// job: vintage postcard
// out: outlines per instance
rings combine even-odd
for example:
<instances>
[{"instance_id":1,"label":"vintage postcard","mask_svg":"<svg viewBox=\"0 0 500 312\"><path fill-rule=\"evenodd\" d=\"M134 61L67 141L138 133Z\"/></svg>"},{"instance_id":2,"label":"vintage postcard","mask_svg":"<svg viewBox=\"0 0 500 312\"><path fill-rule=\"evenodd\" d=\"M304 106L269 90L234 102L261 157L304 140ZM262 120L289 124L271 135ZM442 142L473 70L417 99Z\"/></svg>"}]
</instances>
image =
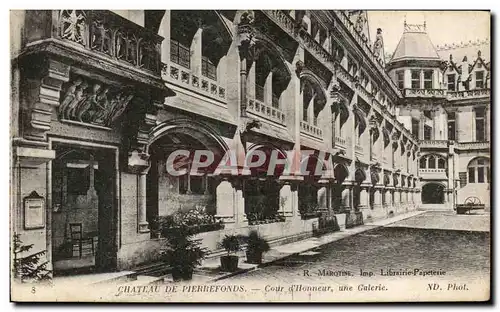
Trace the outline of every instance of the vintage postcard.
<instances>
[{"instance_id":1,"label":"vintage postcard","mask_svg":"<svg viewBox=\"0 0 500 312\"><path fill-rule=\"evenodd\" d=\"M491 71L490 11L261 10L11 10L10 15L11 83L11 173L10 178L11 300L18 302L383 302L490 301Z\"/></svg>"}]
</instances>

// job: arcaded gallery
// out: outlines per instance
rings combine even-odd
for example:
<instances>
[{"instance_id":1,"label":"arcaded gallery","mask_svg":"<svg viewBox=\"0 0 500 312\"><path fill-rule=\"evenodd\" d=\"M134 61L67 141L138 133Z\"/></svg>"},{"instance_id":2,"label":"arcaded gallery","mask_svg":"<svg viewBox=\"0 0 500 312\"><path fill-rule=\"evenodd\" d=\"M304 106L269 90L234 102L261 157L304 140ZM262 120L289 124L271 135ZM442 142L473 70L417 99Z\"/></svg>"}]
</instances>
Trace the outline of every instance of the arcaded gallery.
<instances>
[{"instance_id":1,"label":"arcaded gallery","mask_svg":"<svg viewBox=\"0 0 500 312\"><path fill-rule=\"evenodd\" d=\"M340 230L421 208L439 207L447 209L473 195L489 207L490 162L489 157L490 100L489 41L434 48L426 32L425 25L401 25L401 40L395 51L384 51L383 30L378 28L376 38L369 38L367 11L246 10L192 11L136 10L127 11L50 10L42 11L12 11L12 115L11 233L17 233L37 250L46 250L46 258L55 274L125 270L157 261L163 238L157 227L160 218L182 219L197 227L202 244L214 253L218 251L217 243L228 233L246 233L255 228L273 245L309 237L321 226L323 217L334 221ZM266 156L261 165L248 168L237 158L236 169L217 173L215 165L205 166L200 174L192 174L193 154L200 150L210 151L215 163L234 150L252 160L257 154ZM176 158L176 166L187 169L184 175L170 175L168 157L180 150L187 150L191 156ZM289 160L287 154L299 154L310 151L304 159ZM269 170L269 158L281 160L274 170ZM323 168L318 176L313 169L302 172L300 168Z\"/></svg>"}]
</instances>

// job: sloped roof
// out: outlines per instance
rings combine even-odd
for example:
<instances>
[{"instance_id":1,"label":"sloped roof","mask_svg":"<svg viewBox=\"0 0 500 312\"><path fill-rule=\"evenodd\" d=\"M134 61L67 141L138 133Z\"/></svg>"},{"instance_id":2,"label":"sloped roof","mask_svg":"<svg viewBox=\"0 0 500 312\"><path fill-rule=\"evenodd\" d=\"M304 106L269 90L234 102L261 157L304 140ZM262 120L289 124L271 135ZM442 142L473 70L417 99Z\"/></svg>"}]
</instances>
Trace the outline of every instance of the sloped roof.
<instances>
[{"instance_id":1,"label":"sloped roof","mask_svg":"<svg viewBox=\"0 0 500 312\"><path fill-rule=\"evenodd\" d=\"M402 60L418 59L425 60L439 60L441 59L437 52L428 35L424 32L419 31L417 32L405 31L398 44L392 56L391 62Z\"/></svg>"},{"instance_id":2,"label":"sloped roof","mask_svg":"<svg viewBox=\"0 0 500 312\"><path fill-rule=\"evenodd\" d=\"M485 63L490 63L490 43L489 39L484 40L470 41L466 43L452 44L447 44L440 46L436 47L438 53L443 60L449 60L450 53L452 55L455 62L461 62L466 55L470 63L477 59L478 51L481 51L481 57Z\"/></svg>"}]
</instances>

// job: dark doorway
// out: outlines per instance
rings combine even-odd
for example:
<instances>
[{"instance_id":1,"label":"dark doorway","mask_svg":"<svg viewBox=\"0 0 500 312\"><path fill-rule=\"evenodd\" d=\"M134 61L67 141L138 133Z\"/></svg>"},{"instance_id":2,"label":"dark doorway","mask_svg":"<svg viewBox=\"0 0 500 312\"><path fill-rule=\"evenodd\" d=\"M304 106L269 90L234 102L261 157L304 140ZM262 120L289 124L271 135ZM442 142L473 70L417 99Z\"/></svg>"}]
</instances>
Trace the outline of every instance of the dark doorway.
<instances>
[{"instance_id":1,"label":"dark doorway","mask_svg":"<svg viewBox=\"0 0 500 312\"><path fill-rule=\"evenodd\" d=\"M52 259L55 275L73 275L83 273L113 271L116 267L116 222L117 218L115 198L116 178L115 171L116 167L115 152L109 149L96 149L79 147L62 144L53 144L56 151L56 158L52 163L52 211L51 216L52 230Z\"/></svg>"},{"instance_id":2,"label":"dark doorway","mask_svg":"<svg viewBox=\"0 0 500 312\"><path fill-rule=\"evenodd\" d=\"M436 183L426 183L422 188L422 203L425 204L443 204L444 202L444 189L443 185Z\"/></svg>"}]
</instances>

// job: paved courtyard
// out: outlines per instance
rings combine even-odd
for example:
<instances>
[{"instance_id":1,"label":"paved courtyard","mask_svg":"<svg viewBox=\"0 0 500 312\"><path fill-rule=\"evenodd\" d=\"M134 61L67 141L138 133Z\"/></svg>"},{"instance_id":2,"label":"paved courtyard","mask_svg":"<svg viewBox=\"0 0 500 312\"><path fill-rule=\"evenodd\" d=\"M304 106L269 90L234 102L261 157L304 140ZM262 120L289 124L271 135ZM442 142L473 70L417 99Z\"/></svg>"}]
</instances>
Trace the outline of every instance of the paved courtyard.
<instances>
[{"instance_id":1,"label":"paved courtyard","mask_svg":"<svg viewBox=\"0 0 500 312\"><path fill-rule=\"evenodd\" d=\"M408 227L413 228L434 229L458 230L471 231L489 231L490 227L490 214L482 211L474 211L470 214L462 215L457 215L455 211L443 211L429 212L391 224L388 226L399 227Z\"/></svg>"},{"instance_id":2,"label":"paved courtyard","mask_svg":"<svg viewBox=\"0 0 500 312\"><path fill-rule=\"evenodd\" d=\"M445 271L445 278L456 277L465 277L469 280L476 279L481 280L489 277L490 269L490 252L489 215L458 216L452 212L430 212L351 236L300 254L294 255L248 273L235 276L227 280L232 282L260 280L292 283L305 278L311 282L324 283L326 278L319 273L325 270L335 275L335 280L350 280L358 278L362 279L360 270L371 272L380 277L383 271L391 270L411 270L415 269ZM384 278L395 279L403 277L393 276ZM447 230L436 229L441 227Z\"/></svg>"}]
</instances>

